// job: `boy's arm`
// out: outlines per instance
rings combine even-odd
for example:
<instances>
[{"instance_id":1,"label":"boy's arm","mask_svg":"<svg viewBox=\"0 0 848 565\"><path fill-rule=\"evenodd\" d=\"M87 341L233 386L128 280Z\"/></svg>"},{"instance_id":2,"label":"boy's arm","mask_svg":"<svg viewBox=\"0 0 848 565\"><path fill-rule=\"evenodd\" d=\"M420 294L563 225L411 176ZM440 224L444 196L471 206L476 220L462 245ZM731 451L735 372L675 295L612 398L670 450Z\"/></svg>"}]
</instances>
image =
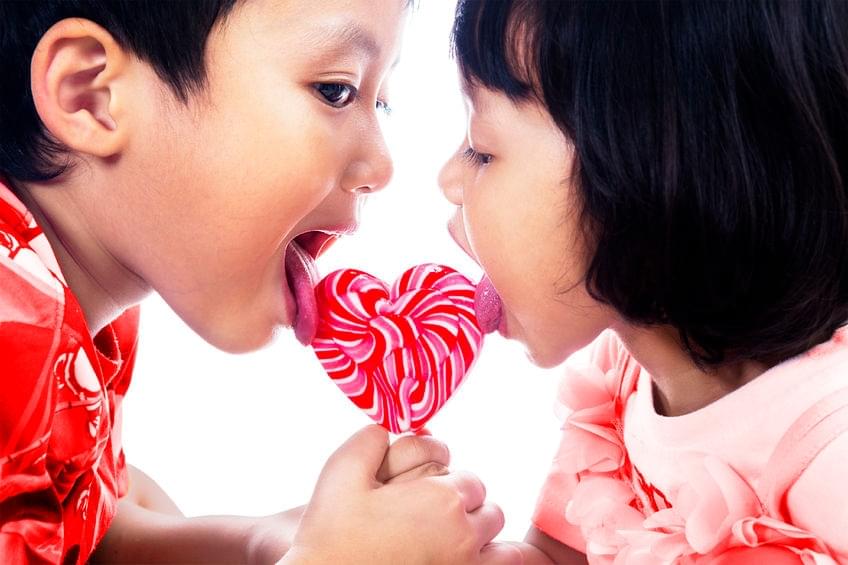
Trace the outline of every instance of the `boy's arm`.
<instances>
[{"instance_id":1,"label":"boy's arm","mask_svg":"<svg viewBox=\"0 0 848 565\"><path fill-rule=\"evenodd\" d=\"M285 548L281 549L276 557L263 559L257 554L254 534L263 518L250 518L231 516L186 517L155 512L123 499L119 504L118 513L104 538L91 558L91 563L271 563L285 552ZM285 536L287 516L295 529L301 509L297 508L276 516L280 537Z\"/></svg>"},{"instance_id":2,"label":"boy's arm","mask_svg":"<svg viewBox=\"0 0 848 565\"><path fill-rule=\"evenodd\" d=\"M166 563L272 563L287 550L296 530L303 508L299 507L276 515L260 518L228 516L214 516L186 518L173 501L156 482L136 468L129 466L129 490L119 503L118 512L105 536L92 556L91 563L121 563L125 562ZM260 535L262 530L274 535Z\"/></svg>"},{"instance_id":3,"label":"boy's arm","mask_svg":"<svg viewBox=\"0 0 848 565\"><path fill-rule=\"evenodd\" d=\"M127 465L129 478L128 483L128 492L121 500L131 502L143 508L160 513L178 516L184 516L176 504L155 481L142 471L131 465Z\"/></svg>"},{"instance_id":4,"label":"boy's arm","mask_svg":"<svg viewBox=\"0 0 848 565\"><path fill-rule=\"evenodd\" d=\"M305 506L301 506L275 515L258 518L215 516L185 518L175 503L156 482L135 467L128 466L130 478L128 493L120 500L118 512L105 536L92 556L91 563L143 562L148 563L274 563L290 548ZM404 436L390 445L376 479L387 484L427 476L446 474L450 458L449 451L443 443L429 436Z\"/></svg>"}]
</instances>

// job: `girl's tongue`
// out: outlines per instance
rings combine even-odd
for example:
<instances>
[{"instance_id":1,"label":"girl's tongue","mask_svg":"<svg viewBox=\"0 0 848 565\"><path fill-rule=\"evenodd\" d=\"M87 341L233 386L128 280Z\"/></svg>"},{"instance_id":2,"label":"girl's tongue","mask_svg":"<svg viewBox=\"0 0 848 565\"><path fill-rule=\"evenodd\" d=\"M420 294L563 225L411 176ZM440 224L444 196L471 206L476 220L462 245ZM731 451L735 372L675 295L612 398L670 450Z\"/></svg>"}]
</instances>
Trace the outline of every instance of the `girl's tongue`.
<instances>
[{"instance_id":1,"label":"girl's tongue","mask_svg":"<svg viewBox=\"0 0 848 565\"><path fill-rule=\"evenodd\" d=\"M476 317L479 325L484 334L490 333L496 330L500 325L503 312L503 307L501 299L488 277L484 276L476 287L474 304Z\"/></svg>"},{"instance_id":2,"label":"girl's tongue","mask_svg":"<svg viewBox=\"0 0 848 565\"><path fill-rule=\"evenodd\" d=\"M285 267L287 280L296 300L297 310L293 324L295 336L303 345L309 345L313 340L317 330L318 316L314 288L318 281L317 272L313 258L299 245L293 241L287 247L285 257Z\"/></svg>"}]
</instances>

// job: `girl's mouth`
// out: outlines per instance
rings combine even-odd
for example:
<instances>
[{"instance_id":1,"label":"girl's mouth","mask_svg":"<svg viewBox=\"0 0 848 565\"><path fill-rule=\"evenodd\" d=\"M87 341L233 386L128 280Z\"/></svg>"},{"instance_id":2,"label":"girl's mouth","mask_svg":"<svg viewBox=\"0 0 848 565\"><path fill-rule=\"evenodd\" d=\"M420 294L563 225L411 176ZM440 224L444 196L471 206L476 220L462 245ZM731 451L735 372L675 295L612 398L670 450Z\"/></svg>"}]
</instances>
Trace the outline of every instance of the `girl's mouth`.
<instances>
[{"instance_id":1,"label":"girl's mouth","mask_svg":"<svg viewBox=\"0 0 848 565\"><path fill-rule=\"evenodd\" d=\"M317 330L318 320L317 307L314 292L314 288L318 281L318 275L315 260L327 250L340 236L339 234L316 231L310 231L295 237L288 245L285 252L285 269L286 279L295 303L295 312L292 324L296 338L304 345L309 345L313 340Z\"/></svg>"},{"instance_id":2,"label":"girl's mouth","mask_svg":"<svg viewBox=\"0 0 848 565\"><path fill-rule=\"evenodd\" d=\"M505 335L505 319L502 299L497 292L488 276L484 276L477 285L474 304L476 318L481 329L485 335L499 329ZM457 245L470 257L479 264L481 263L469 249L468 241L464 233L464 227L461 214L457 213L449 220L448 229L450 235Z\"/></svg>"}]
</instances>

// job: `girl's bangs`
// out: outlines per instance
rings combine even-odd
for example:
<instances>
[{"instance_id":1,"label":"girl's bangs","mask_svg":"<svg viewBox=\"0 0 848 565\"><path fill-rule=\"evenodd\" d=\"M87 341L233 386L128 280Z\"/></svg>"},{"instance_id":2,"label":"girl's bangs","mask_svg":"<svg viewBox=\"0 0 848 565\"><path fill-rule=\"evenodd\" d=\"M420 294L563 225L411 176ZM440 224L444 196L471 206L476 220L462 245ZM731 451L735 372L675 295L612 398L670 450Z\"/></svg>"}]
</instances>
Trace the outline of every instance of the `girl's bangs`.
<instances>
[{"instance_id":1,"label":"girl's bangs","mask_svg":"<svg viewBox=\"0 0 848 565\"><path fill-rule=\"evenodd\" d=\"M503 93L513 100L524 100L539 94L537 75L538 48L536 39L530 31L537 29L538 11L533 2L522 0L459 0L451 39L452 51L465 82L471 87L480 86Z\"/></svg>"}]
</instances>

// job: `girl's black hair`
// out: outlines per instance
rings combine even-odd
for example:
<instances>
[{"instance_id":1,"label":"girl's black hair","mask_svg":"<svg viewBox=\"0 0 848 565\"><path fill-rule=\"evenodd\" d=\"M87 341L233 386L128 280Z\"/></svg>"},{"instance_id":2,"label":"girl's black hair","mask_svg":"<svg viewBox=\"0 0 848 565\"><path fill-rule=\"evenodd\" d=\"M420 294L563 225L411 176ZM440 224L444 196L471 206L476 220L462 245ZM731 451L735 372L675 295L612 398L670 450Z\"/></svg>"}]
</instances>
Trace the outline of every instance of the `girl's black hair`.
<instances>
[{"instance_id":1,"label":"girl's black hair","mask_svg":"<svg viewBox=\"0 0 848 565\"><path fill-rule=\"evenodd\" d=\"M60 163L64 150L61 145L46 135L34 105L30 87L30 63L36 45L47 30L62 19L76 17L91 20L110 32L120 45L151 65L157 74L182 102L205 85L204 56L206 41L214 25L231 11L238 0L148 1L126 0L0 0L0 173L20 181L44 181L57 177L67 166Z\"/></svg>"},{"instance_id":2,"label":"girl's black hair","mask_svg":"<svg viewBox=\"0 0 848 565\"><path fill-rule=\"evenodd\" d=\"M593 297L612 306L628 320L638 324L669 324L676 328L694 360L707 367L744 359L776 364L828 339L848 318L848 1L745 1L741 2L458 0L452 43L462 74L472 89L482 87L508 95L516 104L540 102L576 149L575 179L588 240L593 250L586 275L586 286Z\"/></svg>"}]
</instances>

